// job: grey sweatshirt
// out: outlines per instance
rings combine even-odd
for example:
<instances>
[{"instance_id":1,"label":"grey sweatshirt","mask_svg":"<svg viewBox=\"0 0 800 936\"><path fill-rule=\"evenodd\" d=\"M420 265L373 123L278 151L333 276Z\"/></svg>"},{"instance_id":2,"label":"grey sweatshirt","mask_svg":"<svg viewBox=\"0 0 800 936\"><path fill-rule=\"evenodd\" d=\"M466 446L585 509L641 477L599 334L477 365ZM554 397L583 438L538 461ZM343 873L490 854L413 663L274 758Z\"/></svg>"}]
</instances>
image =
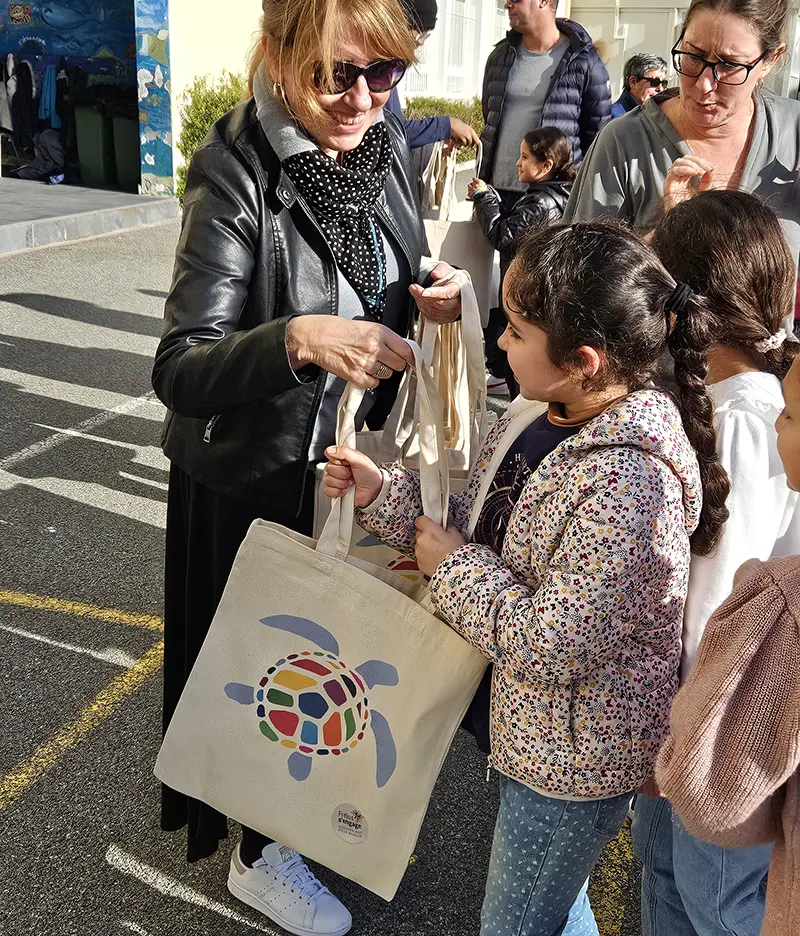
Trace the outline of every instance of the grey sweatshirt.
<instances>
[{"instance_id":1,"label":"grey sweatshirt","mask_svg":"<svg viewBox=\"0 0 800 936\"><path fill-rule=\"evenodd\" d=\"M602 129L582 164L564 215L565 223L609 216L630 222L642 235L657 226L663 214L663 188L667 171L676 159L690 153L688 147L667 118L655 98L650 98L644 105L609 123ZM796 264L800 253L800 182L797 177L800 164L800 101L783 98L762 91L755 94L755 127L739 190L755 194L778 215Z\"/></svg>"}]
</instances>

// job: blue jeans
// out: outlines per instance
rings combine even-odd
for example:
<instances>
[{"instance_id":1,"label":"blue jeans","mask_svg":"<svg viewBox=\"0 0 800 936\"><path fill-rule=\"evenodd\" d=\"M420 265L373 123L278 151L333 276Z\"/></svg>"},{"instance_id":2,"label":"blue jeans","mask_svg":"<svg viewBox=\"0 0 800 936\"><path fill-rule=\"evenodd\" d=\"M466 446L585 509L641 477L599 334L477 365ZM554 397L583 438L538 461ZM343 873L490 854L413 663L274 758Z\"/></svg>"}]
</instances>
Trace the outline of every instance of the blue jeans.
<instances>
[{"instance_id":1,"label":"blue jeans","mask_svg":"<svg viewBox=\"0 0 800 936\"><path fill-rule=\"evenodd\" d=\"M636 800L632 832L635 854L642 864L642 936L758 936L763 922L765 899L765 879L772 852L772 844L743 848L726 848L704 842L692 835L683 828L666 799L639 795Z\"/></svg>"},{"instance_id":2,"label":"blue jeans","mask_svg":"<svg viewBox=\"0 0 800 936\"><path fill-rule=\"evenodd\" d=\"M598 936L598 930L587 896L588 877L603 847L618 834L628 814L632 794L588 802L560 800L544 796L505 776L500 776L500 807L496 825L482 916L481 936Z\"/></svg>"}]
</instances>

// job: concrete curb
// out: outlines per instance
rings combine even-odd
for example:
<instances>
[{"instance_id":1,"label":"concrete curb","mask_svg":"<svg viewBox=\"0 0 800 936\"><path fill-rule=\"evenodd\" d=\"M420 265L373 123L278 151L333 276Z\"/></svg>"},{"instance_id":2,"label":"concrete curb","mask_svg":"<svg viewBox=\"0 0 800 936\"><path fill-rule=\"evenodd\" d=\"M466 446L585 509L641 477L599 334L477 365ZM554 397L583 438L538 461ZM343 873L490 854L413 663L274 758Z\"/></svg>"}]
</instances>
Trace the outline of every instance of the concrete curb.
<instances>
[{"instance_id":1,"label":"concrete curb","mask_svg":"<svg viewBox=\"0 0 800 936\"><path fill-rule=\"evenodd\" d=\"M0 223L0 254L15 252L31 248L57 244L154 224L178 218L180 213L179 204L175 198L143 198L136 203L51 217L29 219L4 224Z\"/></svg>"}]
</instances>

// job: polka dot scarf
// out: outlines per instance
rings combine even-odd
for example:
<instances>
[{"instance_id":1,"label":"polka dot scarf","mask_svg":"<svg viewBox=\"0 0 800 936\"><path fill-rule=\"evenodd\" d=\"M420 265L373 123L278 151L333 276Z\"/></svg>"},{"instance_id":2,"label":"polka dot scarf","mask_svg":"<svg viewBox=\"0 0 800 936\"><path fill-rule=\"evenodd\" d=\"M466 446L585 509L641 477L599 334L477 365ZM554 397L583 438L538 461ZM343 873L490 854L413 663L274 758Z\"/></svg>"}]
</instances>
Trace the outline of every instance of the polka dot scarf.
<instances>
[{"instance_id":1,"label":"polka dot scarf","mask_svg":"<svg viewBox=\"0 0 800 936\"><path fill-rule=\"evenodd\" d=\"M384 186L393 162L391 143L385 124L381 122L370 128L357 148L341 155L339 163L318 149L293 155L283 161L284 168L302 197L308 204L327 239L339 269L358 294L367 312L378 319L382 318L386 297L386 261L383 238L377 223L375 206Z\"/></svg>"}]
</instances>

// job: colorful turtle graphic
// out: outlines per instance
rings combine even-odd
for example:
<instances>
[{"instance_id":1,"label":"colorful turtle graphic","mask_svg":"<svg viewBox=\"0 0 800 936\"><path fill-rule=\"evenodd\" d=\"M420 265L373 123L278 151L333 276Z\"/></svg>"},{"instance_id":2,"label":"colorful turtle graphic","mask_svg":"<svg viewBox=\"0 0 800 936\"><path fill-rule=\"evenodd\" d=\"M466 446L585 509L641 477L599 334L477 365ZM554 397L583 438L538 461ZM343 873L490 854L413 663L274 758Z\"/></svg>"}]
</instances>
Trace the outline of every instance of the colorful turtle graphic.
<instances>
[{"instance_id":1,"label":"colorful turtle graphic","mask_svg":"<svg viewBox=\"0 0 800 936\"><path fill-rule=\"evenodd\" d=\"M314 757L339 756L354 750L364 739L367 728L371 728L376 743L377 759L376 781L379 788L385 786L396 769L396 749L389 723L381 713L369 707L366 691L378 686L398 686L399 678L395 667L382 661L370 660L351 670L340 658L338 642L328 630L311 620L290 615L276 615L261 619L261 624L302 637L321 649L289 654L269 668L257 687L229 682L224 691L229 698L243 705L255 705L261 733L266 738L292 751L288 759L288 771L295 780L303 781L310 775Z\"/></svg>"}]
</instances>

